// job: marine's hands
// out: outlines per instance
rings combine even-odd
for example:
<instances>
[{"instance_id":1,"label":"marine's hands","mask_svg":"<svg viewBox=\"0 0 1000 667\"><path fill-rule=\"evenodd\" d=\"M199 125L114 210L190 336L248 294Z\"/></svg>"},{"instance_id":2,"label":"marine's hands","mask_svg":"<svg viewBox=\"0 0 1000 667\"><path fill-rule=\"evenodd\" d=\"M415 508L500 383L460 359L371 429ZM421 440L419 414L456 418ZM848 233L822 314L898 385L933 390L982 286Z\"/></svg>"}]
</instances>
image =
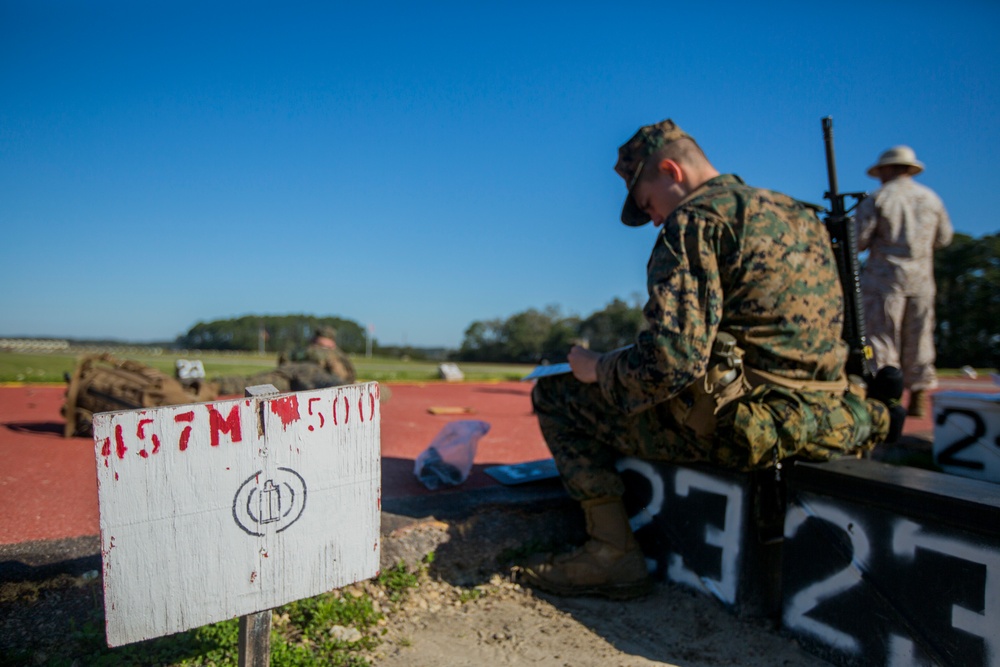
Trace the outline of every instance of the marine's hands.
<instances>
[{"instance_id":1,"label":"marine's hands","mask_svg":"<svg viewBox=\"0 0 1000 667\"><path fill-rule=\"evenodd\" d=\"M597 381L597 365L601 354L579 346L573 346L568 355L568 361L572 370L574 377L580 381L586 383L593 383Z\"/></svg>"}]
</instances>

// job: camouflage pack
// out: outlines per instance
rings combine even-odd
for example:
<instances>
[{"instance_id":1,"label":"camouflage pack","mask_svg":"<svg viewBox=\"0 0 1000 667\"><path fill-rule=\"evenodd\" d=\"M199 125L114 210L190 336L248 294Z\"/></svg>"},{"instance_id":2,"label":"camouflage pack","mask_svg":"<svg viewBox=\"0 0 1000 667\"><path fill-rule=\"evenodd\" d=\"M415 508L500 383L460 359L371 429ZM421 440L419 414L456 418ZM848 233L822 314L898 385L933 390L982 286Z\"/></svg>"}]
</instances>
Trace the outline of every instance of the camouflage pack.
<instances>
[{"instance_id":1,"label":"camouflage pack","mask_svg":"<svg viewBox=\"0 0 1000 667\"><path fill-rule=\"evenodd\" d=\"M117 359L109 354L87 355L79 359L67 387L64 404L61 412L66 421L64 429L64 437L92 436L92 418L95 413L209 401L216 398L215 388L209 383L193 382L186 387L179 381L158 370L135 361Z\"/></svg>"}]
</instances>

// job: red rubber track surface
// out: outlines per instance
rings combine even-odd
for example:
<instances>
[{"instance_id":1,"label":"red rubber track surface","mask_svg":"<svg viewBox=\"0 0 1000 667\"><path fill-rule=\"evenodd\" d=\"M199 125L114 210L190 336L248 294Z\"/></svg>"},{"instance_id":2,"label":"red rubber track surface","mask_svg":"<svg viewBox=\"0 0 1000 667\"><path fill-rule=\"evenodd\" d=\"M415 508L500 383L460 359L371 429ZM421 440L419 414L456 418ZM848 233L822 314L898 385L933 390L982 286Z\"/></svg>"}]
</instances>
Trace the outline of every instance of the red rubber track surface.
<instances>
[{"instance_id":1,"label":"red rubber track surface","mask_svg":"<svg viewBox=\"0 0 1000 667\"><path fill-rule=\"evenodd\" d=\"M532 384L515 382L481 383L440 383L388 384L390 397L383 402L381 435L383 467L382 496L387 499L434 493L451 493L498 484L482 470L491 465L546 459L549 455L532 412L530 397ZM90 438L62 438L63 422L60 411L64 395L64 386L0 386L0 495L4 499L0 511L0 544L79 537L99 534L99 522L94 444ZM446 423L460 419L479 419L491 424L489 433L480 440L472 474L462 485L443 491L429 492L413 475L414 460ZM940 390L991 391L998 389L987 380L947 380L942 380ZM933 428L930 417L907 419L905 433L930 439ZM466 414L431 414L430 408L468 409Z\"/></svg>"},{"instance_id":2,"label":"red rubber track surface","mask_svg":"<svg viewBox=\"0 0 1000 667\"><path fill-rule=\"evenodd\" d=\"M382 498L389 498L472 489L497 483L482 471L486 466L547 458L549 454L532 413L529 383L438 383L388 385L390 397L383 401L381 432L383 469ZM0 512L0 544L68 538L99 534L99 521L94 442L88 437L63 438L63 421L60 411L65 395L63 386L0 386L0 492L8 501ZM414 461L446 423L460 419L476 419L490 423L490 432L479 441L473 472L465 483L448 491L429 492L413 475ZM434 415L428 410L442 407L470 410L464 414Z\"/></svg>"}]
</instances>

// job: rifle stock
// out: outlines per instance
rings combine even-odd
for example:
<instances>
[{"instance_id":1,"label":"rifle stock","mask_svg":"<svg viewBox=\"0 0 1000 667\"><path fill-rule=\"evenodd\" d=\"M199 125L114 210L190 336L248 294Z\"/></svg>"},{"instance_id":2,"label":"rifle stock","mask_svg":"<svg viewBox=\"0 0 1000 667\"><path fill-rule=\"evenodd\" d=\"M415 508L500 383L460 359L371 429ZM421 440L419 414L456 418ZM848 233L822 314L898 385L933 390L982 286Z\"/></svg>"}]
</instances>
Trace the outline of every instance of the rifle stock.
<instances>
[{"instance_id":1,"label":"rifle stock","mask_svg":"<svg viewBox=\"0 0 1000 667\"><path fill-rule=\"evenodd\" d=\"M830 200L830 208L825 211L824 222L830 237L837 263L840 280L844 295L844 322L842 337L849 346L849 355L847 363L847 372L861 377L869 384L875 374L872 350L867 341L865 332L863 307L861 296L856 230L850 213L865 196L864 192L839 193L833 139L833 117L822 118L823 135L825 147L829 187L823 198ZM845 205L845 197L852 197L856 200L849 210Z\"/></svg>"}]
</instances>

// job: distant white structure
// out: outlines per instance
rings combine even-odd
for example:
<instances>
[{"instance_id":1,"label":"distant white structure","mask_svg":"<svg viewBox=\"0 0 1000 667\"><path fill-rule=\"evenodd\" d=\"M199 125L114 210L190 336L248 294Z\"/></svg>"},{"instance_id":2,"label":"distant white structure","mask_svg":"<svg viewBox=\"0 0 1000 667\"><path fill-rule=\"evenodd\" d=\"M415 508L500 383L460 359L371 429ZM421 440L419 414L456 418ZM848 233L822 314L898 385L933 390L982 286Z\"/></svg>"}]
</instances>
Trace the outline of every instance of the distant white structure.
<instances>
[{"instance_id":1,"label":"distant white structure","mask_svg":"<svg viewBox=\"0 0 1000 667\"><path fill-rule=\"evenodd\" d=\"M447 381L460 381L464 380L464 375L455 363L443 363L439 365L439 373L441 378Z\"/></svg>"},{"instance_id":2,"label":"distant white structure","mask_svg":"<svg viewBox=\"0 0 1000 667\"><path fill-rule=\"evenodd\" d=\"M175 363L176 373L177 378L181 380L187 380L202 379L206 377L204 367L201 360L195 360L177 359Z\"/></svg>"},{"instance_id":3,"label":"distant white structure","mask_svg":"<svg viewBox=\"0 0 1000 667\"><path fill-rule=\"evenodd\" d=\"M0 338L0 350L6 351L29 352L45 352L64 351L69 349L69 344L68 340L54 339L7 338Z\"/></svg>"}]
</instances>

